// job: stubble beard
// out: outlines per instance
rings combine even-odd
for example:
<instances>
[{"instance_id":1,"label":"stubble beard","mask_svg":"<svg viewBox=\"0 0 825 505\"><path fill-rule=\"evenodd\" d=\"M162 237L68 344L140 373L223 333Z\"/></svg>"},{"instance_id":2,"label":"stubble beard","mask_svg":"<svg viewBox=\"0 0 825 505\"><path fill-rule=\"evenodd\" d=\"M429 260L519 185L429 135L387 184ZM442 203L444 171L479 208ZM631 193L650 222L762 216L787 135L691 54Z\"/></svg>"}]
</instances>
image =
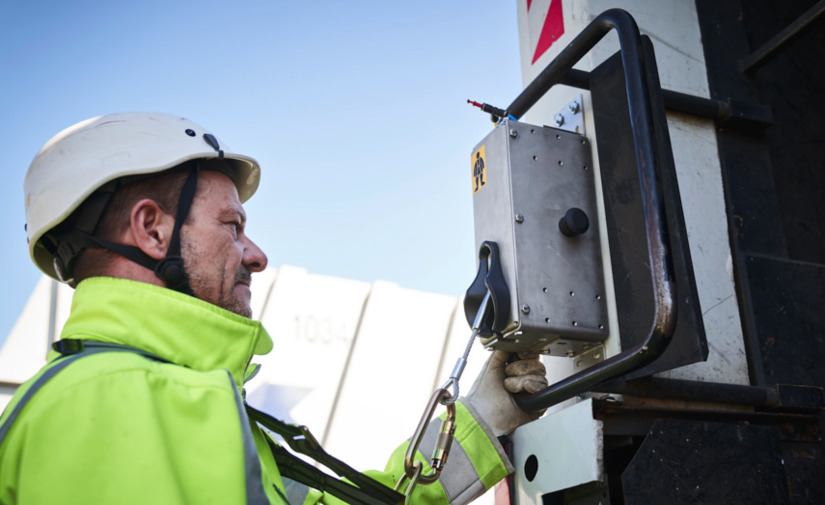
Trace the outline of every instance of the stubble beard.
<instances>
[{"instance_id":1,"label":"stubble beard","mask_svg":"<svg viewBox=\"0 0 825 505\"><path fill-rule=\"evenodd\" d=\"M182 251L184 258L184 268L189 278L190 285L195 297L243 317L251 319L252 311L250 305L235 295L234 290L238 283L242 282L251 286L251 271L242 265L238 268L233 279L227 283L226 267L221 267L220 272L216 272L216 277L220 279L219 289L216 300L209 296L210 286L209 278L192 268L192 264L197 261L199 254L187 241L182 241Z\"/></svg>"},{"instance_id":2,"label":"stubble beard","mask_svg":"<svg viewBox=\"0 0 825 505\"><path fill-rule=\"evenodd\" d=\"M252 310L248 303L244 302L235 295L234 290L235 286L242 282L247 285L251 286L251 273L247 268L240 266L236 272L235 277L230 286L222 286L221 292L218 301L217 305L238 315L251 319L252 315Z\"/></svg>"}]
</instances>

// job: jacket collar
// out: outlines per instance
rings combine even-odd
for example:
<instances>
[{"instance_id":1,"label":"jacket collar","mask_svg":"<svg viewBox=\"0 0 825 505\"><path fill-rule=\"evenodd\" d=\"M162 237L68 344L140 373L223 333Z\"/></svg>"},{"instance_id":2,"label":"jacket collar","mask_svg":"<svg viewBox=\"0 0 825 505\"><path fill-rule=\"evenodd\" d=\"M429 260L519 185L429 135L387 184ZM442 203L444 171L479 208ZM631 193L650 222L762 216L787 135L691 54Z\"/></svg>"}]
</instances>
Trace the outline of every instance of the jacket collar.
<instances>
[{"instance_id":1,"label":"jacket collar","mask_svg":"<svg viewBox=\"0 0 825 505\"><path fill-rule=\"evenodd\" d=\"M61 338L84 339L126 345L139 348L180 365L200 371L228 369L238 386L242 385L246 368L253 354L266 354L273 348L272 340L260 322L243 317L193 297L168 289L140 282L106 277L97 277L82 281L75 291L70 315L62 330Z\"/></svg>"}]
</instances>

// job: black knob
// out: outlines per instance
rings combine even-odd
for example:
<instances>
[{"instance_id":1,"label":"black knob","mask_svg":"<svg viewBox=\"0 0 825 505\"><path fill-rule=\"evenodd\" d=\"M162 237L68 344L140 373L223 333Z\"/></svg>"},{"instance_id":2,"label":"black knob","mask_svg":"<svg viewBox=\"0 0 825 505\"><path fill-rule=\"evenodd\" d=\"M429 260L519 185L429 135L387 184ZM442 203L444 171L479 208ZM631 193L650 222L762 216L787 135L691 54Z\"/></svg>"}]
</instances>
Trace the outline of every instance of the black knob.
<instances>
[{"instance_id":1,"label":"black knob","mask_svg":"<svg viewBox=\"0 0 825 505\"><path fill-rule=\"evenodd\" d=\"M585 233L589 228L589 219L585 212L578 208L570 208L559 222L559 229L566 237L573 237Z\"/></svg>"}]
</instances>

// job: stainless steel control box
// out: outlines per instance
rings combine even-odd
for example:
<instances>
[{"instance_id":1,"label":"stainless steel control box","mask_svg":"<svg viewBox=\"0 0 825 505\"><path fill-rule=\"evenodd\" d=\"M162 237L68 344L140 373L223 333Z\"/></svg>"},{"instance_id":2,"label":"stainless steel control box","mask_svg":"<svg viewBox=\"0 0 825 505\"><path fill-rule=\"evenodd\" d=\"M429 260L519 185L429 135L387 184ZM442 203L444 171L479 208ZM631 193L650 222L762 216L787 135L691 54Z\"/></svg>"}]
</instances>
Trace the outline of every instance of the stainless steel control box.
<instances>
[{"instance_id":1,"label":"stainless steel control box","mask_svg":"<svg viewBox=\"0 0 825 505\"><path fill-rule=\"evenodd\" d=\"M508 327L485 343L489 347L511 351L533 351L562 356L576 356L604 341L609 331L591 148L585 136L557 129L504 120L474 149L471 157L476 251L484 241L497 242L502 270L510 292Z\"/></svg>"}]
</instances>

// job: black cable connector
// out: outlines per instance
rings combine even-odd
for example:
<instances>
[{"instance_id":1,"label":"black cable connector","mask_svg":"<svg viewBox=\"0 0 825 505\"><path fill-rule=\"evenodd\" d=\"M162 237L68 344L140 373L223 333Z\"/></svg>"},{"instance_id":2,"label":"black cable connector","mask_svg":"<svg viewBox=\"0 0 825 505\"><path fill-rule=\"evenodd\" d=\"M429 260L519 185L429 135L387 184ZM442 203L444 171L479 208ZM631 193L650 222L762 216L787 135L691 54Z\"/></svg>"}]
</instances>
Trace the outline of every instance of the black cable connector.
<instances>
[{"instance_id":1,"label":"black cable connector","mask_svg":"<svg viewBox=\"0 0 825 505\"><path fill-rule=\"evenodd\" d=\"M480 108L483 112L487 112L491 115L491 119L494 123L498 123L500 119L506 116L506 111L504 110L488 104L476 102L468 99L467 102L476 107Z\"/></svg>"}]
</instances>

